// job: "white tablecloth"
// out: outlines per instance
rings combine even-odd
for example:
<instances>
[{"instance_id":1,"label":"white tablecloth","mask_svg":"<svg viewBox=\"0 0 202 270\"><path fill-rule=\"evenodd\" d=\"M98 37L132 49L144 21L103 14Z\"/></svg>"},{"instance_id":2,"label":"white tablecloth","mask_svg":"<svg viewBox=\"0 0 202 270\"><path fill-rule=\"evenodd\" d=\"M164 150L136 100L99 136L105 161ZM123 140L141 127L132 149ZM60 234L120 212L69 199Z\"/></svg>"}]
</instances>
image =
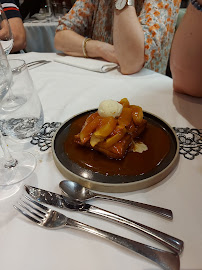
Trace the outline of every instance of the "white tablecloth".
<instances>
[{"instance_id":1,"label":"white tablecloth","mask_svg":"<svg viewBox=\"0 0 202 270\"><path fill-rule=\"evenodd\" d=\"M58 22L54 21L50 22L37 20L29 20L24 22L24 26L26 31L27 44L26 48L26 52L56 52L54 45L54 40L56 28L58 24Z\"/></svg>"},{"instance_id":2,"label":"white tablecloth","mask_svg":"<svg viewBox=\"0 0 202 270\"><path fill-rule=\"evenodd\" d=\"M201 130L202 100L174 93L172 89L172 79L157 73L144 69L137 74L128 76L122 75L116 70L103 74L80 69L58 63L54 62L29 70L41 100L45 116L45 121L50 122L56 121L61 122L74 115L84 110L97 107L102 100L107 99L119 100L124 97L128 98L131 103L141 105L144 110L154 113L168 122L171 126L180 128L184 137L191 135L190 129ZM41 228L35 225L13 209L12 205L19 197L24 187L20 185L20 190L13 196L5 200L0 200L0 241L1 245L0 260L0 269L5 270L43 269L52 270L58 269L119 270L151 270L160 269L159 267L142 257L89 234L69 229L64 229L52 231ZM159 183L147 189L127 193L113 194L115 196L160 206L171 209L174 215L173 221L169 221L141 210L111 202L94 200L93 204L170 234L184 240L185 245L184 252L180 255L181 269L185 270L202 270L202 198L201 194L202 188L202 160L201 141L198 141L198 154L191 161L181 153L179 163L172 173ZM60 192L58 185L60 181L64 179L63 175L58 171L54 163L51 150L41 152L38 146L29 145L29 149L37 158L38 162L36 171L24 182L44 189L56 192ZM61 211L67 215L83 222L114 233L154 246L163 247L137 233L107 221L79 213L67 211ZM21 55L9 55L9 58L24 58L27 62L39 59L54 59L55 54L42 54L30 53ZM182 149L188 141L181 145Z\"/></svg>"}]
</instances>

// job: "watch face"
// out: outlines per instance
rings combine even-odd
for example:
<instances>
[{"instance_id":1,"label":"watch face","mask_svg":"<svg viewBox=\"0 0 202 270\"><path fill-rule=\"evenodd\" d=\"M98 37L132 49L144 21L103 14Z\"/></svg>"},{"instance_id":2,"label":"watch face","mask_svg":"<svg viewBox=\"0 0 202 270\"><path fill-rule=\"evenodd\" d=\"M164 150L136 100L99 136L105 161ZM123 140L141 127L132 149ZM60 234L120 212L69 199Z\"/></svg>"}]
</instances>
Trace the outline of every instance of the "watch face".
<instances>
[{"instance_id":1,"label":"watch face","mask_svg":"<svg viewBox=\"0 0 202 270\"><path fill-rule=\"evenodd\" d=\"M115 4L116 9L120 10L124 8L126 4L126 0L117 0Z\"/></svg>"}]
</instances>

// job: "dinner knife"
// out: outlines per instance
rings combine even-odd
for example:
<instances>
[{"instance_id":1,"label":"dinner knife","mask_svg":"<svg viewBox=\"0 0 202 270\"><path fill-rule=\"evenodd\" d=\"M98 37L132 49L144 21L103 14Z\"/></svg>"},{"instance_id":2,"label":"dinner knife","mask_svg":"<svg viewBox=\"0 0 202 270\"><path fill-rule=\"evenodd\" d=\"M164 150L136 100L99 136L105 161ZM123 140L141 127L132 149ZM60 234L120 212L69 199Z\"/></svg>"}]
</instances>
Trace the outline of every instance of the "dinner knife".
<instances>
[{"instance_id":1,"label":"dinner knife","mask_svg":"<svg viewBox=\"0 0 202 270\"><path fill-rule=\"evenodd\" d=\"M41 189L33 186L25 185L25 189L28 194L34 199L40 202L57 207L63 209L67 209L81 212L86 213L97 215L97 216L107 218L121 225L124 225L131 229L134 229L141 232L145 234L149 237L159 242L176 253L180 254L183 250L184 245L183 241L179 239L167 234L147 226L137 222L108 211L92 205L75 201L73 201L69 198L63 195Z\"/></svg>"}]
</instances>

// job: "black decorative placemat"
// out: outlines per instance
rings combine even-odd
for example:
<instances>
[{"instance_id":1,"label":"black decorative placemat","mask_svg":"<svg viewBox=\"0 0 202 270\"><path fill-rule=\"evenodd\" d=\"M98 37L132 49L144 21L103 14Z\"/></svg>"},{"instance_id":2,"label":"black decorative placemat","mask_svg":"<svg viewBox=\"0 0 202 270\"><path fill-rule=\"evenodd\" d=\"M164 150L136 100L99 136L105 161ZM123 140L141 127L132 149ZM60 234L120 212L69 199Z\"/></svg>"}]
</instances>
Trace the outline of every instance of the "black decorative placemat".
<instances>
[{"instance_id":1,"label":"black decorative placemat","mask_svg":"<svg viewBox=\"0 0 202 270\"><path fill-rule=\"evenodd\" d=\"M3 126L4 120L0 120L0 131L2 134L2 135L6 136L5 132L3 130Z\"/></svg>"},{"instance_id":2,"label":"black decorative placemat","mask_svg":"<svg viewBox=\"0 0 202 270\"><path fill-rule=\"evenodd\" d=\"M49 123L48 122L44 123L40 131L41 132L39 132L33 136L31 141L30 142L31 144L36 145L40 148L40 151L45 151L49 149L51 147L52 139L57 129L60 127L61 123L59 122L53 122Z\"/></svg>"},{"instance_id":3,"label":"black decorative placemat","mask_svg":"<svg viewBox=\"0 0 202 270\"><path fill-rule=\"evenodd\" d=\"M180 146L180 154L184 156L187 159L192 160L197 156L201 154L202 154L202 129L191 129L187 127L185 128L180 128L174 127L174 129L178 137Z\"/></svg>"}]
</instances>

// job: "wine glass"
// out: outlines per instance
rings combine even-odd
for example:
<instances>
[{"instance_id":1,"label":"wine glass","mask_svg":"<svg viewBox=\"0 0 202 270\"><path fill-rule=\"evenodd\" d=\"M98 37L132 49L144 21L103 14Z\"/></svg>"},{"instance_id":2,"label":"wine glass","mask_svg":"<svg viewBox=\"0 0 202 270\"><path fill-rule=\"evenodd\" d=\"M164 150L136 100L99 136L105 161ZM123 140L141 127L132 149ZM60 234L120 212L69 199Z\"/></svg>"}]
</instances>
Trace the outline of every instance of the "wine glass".
<instances>
[{"instance_id":1,"label":"wine glass","mask_svg":"<svg viewBox=\"0 0 202 270\"><path fill-rule=\"evenodd\" d=\"M6 54L9 54L13 47L13 37L11 29L9 23L2 7L1 2L0 4L0 42Z\"/></svg>"},{"instance_id":2,"label":"wine glass","mask_svg":"<svg viewBox=\"0 0 202 270\"><path fill-rule=\"evenodd\" d=\"M13 76L12 85L12 91L15 96L19 95L23 97L24 103L15 110L14 111L6 112L6 114L4 110L0 111L0 115L3 115L5 121L3 125L4 132L9 135L18 139L23 140L29 138L34 134L38 132L43 124L44 117L42 108L41 103L38 96L36 92L26 64L24 60L13 59L8 61L12 71Z\"/></svg>"},{"instance_id":3,"label":"wine glass","mask_svg":"<svg viewBox=\"0 0 202 270\"><path fill-rule=\"evenodd\" d=\"M6 56L3 52L1 45L0 46L0 101L3 100L4 97L7 93L9 89L11 82L12 78L12 74L11 69L8 63Z\"/></svg>"},{"instance_id":4,"label":"wine glass","mask_svg":"<svg viewBox=\"0 0 202 270\"><path fill-rule=\"evenodd\" d=\"M54 21L56 18L57 20L56 15L57 4L55 0L45 0L46 14L47 21L50 22Z\"/></svg>"},{"instance_id":5,"label":"wine glass","mask_svg":"<svg viewBox=\"0 0 202 270\"><path fill-rule=\"evenodd\" d=\"M3 110L1 106L6 96L0 100L0 118L2 121L2 128L3 132L7 135L21 140L26 139L30 139L31 136L39 131L43 123L43 112L40 100L34 88L32 80L29 74L27 66L23 60L10 60L9 63L11 67L12 71L12 89L14 94L19 93L23 96L25 102L15 110L9 111ZM0 145L2 148L4 153L4 157L0 159L0 186L6 186L13 185L22 181L26 179L34 170L36 166L36 159L31 153L27 152L12 152L12 157L5 142L4 137L0 133Z\"/></svg>"}]
</instances>

